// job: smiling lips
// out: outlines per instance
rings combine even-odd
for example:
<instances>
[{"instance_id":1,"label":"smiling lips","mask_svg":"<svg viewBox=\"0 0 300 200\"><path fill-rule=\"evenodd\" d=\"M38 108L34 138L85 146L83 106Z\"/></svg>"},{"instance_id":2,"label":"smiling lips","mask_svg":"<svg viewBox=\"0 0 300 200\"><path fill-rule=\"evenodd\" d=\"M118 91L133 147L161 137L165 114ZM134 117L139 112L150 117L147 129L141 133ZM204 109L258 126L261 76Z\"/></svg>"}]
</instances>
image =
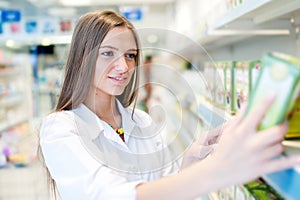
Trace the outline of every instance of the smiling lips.
<instances>
[{"instance_id":1,"label":"smiling lips","mask_svg":"<svg viewBox=\"0 0 300 200\"><path fill-rule=\"evenodd\" d=\"M110 76L110 75L107 77L115 82L120 83L124 83L126 81L127 77L119 76Z\"/></svg>"}]
</instances>

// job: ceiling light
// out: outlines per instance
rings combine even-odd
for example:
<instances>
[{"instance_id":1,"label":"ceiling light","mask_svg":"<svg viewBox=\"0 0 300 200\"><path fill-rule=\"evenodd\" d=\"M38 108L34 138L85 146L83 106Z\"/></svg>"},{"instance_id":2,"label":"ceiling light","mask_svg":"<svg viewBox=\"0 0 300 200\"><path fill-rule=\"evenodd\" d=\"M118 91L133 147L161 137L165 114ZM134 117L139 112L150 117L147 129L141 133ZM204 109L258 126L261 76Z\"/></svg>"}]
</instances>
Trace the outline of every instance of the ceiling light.
<instances>
[{"instance_id":1,"label":"ceiling light","mask_svg":"<svg viewBox=\"0 0 300 200\"><path fill-rule=\"evenodd\" d=\"M50 15L57 16L75 16L76 14L76 9L74 8L68 8L52 7L54 8L50 8L48 12Z\"/></svg>"},{"instance_id":2,"label":"ceiling light","mask_svg":"<svg viewBox=\"0 0 300 200\"><path fill-rule=\"evenodd\" d=\"M49 38L43 38L42 41L41 45L42 43L42 46L50 46L51 42Z\"/></svg>"},{"instance_id":3,"label":"ceiling light","mask_svg":"<svg viewBox=\"0 0 300 200\"><path fill-rule=\"evenodd\" d=\"M7 40L6 42L6 46L9 47L14 47L15 43L14 40Z\"/></svg>"},{"instance_id":4,"label":"ceiling light","mask_svg":"<svg viewBox=\"0 0 300 200\"><path fill-rule=\"evenodd\" d=\"M290 34L290 30L286 29L271 29L253 30L239 30L229 29L227 30L211 30L207 32L208 35L215 36L219 35L220 36L240 35L288 35Z\"/></svg>"},{"instance_id":5,"label":"ceiling light","mask_svg":"<svg viewBox=\"0 0 300 200\"><path fill-rule=\"evenodd\" d=\"M290 21L293 25L295 23L295 19L292 17L291 17Z\"/></svg>"},{"instance_id":6,"label":"ceiling light","mask_svg":"<svg viewBox=\"0 0 300 200\"><path fill-rule=\"evenodd\" d=\"M89 6L93 5L91 0L62 0L60 1L62 5L69 6Z\"/></svg>"}]
</instances>

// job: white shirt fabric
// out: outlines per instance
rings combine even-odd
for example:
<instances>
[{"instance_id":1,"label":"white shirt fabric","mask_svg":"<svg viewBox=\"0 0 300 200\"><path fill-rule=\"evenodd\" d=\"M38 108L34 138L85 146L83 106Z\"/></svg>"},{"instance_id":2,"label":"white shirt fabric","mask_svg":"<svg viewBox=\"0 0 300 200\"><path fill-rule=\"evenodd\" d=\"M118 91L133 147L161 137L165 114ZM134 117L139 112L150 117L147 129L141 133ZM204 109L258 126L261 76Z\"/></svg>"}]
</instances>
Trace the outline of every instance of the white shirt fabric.
<instances>
[{"instance_id":1,"label":"white shirt fabric","mask_svg":"<svg viewBox=\"0 0 300 200\"><path fill-rule=\"evenodd\" d=\"M133 120L131 117L132 110L124 107L117 101L118 108L122 117L122 125L125 135L125 141L124 143L114 130L105 122L101 120L90 110L83 104L72 110L52 113L43 120L40 132L40 145L48 168L52 177L56 182L60 196L64 200L98 200L103 199L108 200L113 199L132 200L136 199L136 186L141 183L155 180L172 172L173 168L167 149L164 145L158 129L156 129L150 116L142 111L135 109Z\"/></svg>"}]
</instances>

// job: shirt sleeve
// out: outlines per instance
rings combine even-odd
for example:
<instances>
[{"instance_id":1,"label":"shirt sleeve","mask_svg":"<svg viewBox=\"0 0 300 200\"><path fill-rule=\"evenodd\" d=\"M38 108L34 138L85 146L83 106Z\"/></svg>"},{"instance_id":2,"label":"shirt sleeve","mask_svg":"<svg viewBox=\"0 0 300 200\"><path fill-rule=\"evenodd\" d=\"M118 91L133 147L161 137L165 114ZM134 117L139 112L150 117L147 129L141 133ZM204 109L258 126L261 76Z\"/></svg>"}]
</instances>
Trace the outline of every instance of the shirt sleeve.
<instances>
[{"instance_id":1,"label":"shirt sleeve","mask_svg":"<svg viewBox=\"0 0 300 200\"><path fill-rule=\"evenodd\" d=\"M40 143L46 165L47 166L52 177L56 183L62 200L67 199L77 200L87 199L91 200L108 199L113 199L132 200L136 199L136 185L146 181L141 180L129 182L126 177L116 174L113 170L108 167L104 166L95 160L86 150L82 144L78 135L76 132L76 126L72 120L72 118L65 113L54 113L45 119L42 124L40 132Z\"/></svg>"}]
</instances>

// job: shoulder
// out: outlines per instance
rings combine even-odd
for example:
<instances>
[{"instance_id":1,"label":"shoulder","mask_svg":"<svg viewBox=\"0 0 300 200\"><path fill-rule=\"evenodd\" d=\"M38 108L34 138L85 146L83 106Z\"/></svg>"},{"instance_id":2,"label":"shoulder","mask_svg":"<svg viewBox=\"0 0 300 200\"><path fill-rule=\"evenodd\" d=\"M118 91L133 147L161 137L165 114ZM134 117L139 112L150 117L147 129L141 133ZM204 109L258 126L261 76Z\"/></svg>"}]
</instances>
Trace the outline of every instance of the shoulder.
<instances>
[{"instance_id":1,"label":"shoulder","mask_svg":"<svg viewBox=\"0 0 300 200\"><path fill-rule=\"evenodd\" d=\"M76 128L76 124L74 120L74 113L71 111L60 111L58 112L54 112L50 114L43 118L41 123L40 130L40 138L45 137L49 134L54 135L52 136L63 133L62 130L69 130L69 132L74 132L74 131ZM63 132L66 133L65 131Z\"/></svg>"},{"instance_id":2,"label":"shoulder","mask_svg":"<svg viewBox=\"0 0 300 200\"><path fill-rule=\"evenodd\" d=\"M57 111L59 112L54 112L50 114L43 118L42 122L42 126L49 125L51 125L53 123L71 123L74 115L72 111Z\"/></svg>"}]
</instances>

